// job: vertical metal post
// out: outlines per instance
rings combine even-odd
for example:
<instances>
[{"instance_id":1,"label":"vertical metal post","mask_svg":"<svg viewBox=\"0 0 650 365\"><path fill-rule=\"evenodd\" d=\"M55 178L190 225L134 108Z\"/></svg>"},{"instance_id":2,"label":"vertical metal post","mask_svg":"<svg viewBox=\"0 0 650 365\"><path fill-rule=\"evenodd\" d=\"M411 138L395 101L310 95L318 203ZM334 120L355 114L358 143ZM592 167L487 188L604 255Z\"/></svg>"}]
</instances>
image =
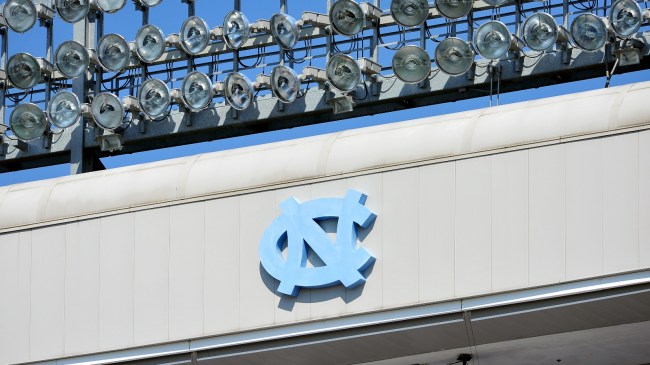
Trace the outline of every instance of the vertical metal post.
<instances>
[{"instance_id":1,"label":"vertical metal post","mask_svg":"<svg viewBox=\"0 0 650 365\"><path fill-rule=\"evenodd\" d=\"M233 72L238 72L239 70L239 50L234 50L233 53ZM234 10L241 11L241 1L239 0L234 0Z\"/></svg>"},{"instance_id":2,"label":"vertical metal post","mask_svg":"<svg viewBox=\"0 0 650 365\"><path fill-rule=\"evenodd\" d=\"M95 38L93 41L93 46L88 48L97 48L94 46L99 44L99 39L103 36L104 30L103 13L99 11L94 14L94 21L90 21L89 24L88 30L90 33L90 28L94 26L95 34ZM101 87L103 80L103 71L100 67L96 69L95 77L94 94L96 95L101 92ZM90 34L88 38L88 41L90 41Z\"/></svg>"},{"instance_id":3,"label":"vertical metal post","mask_svg":"<svg viewBox=\"0 0 650 365\"><path fill-rule=\"evenodd\" d=\"M521 39L521 19L520 4L521 0L516 0L515 3L515 36L519 39Z\"/></svg>"},{"instance_id":4,"label":"vertical metal post","mask_svg":"<svg viewBox=\"0 0 650 365\"><path fill-rule=\"evenodd\" d=\"M287 13L287 0L280 0L280 13L285 14ZM281 47L280 46L279 57L279 63L280 65L284 65L285 54L285 50Z\"/></svg>"},{"instance_id":5,"label":"vertical metal post","mask_svg":"<svg viewBox=\"0 0 650 365\"><path fill-rule=\"evenodd\" d=\"M8 42L8 28L0 28L0 36L2 44L0 48L0 66L3 70L7 71L7 64ZM5 120L5 98L6 90L7 86L5 81L0 89L0 124L4 124ZM2 143L0 141L0 149L3 149ZM2 137L0 134L0 140Z\"/></svg>"},{"instance_id":6,"label":"vertical metal post","mask_svg":"<svg viewBox=\"0 0 650 365\"><path fill-rule=\"evenodd\" d=\"M379 40L378 42L379 37L380 19L378 19L377 21L376 19L377 25L373 30L371 45L371 58L373 62L378 63L379 53ZM374 4L377 8L381 8L380 1L381 0L374 0Z\"/></svg>"},{"instance_id":7,"label":"vertical metal post","mask_svg":"<svg viewBox=\"0 0 650 365\"><path fill-rule=\"evenodd\" d=\"M569 0L563 0L563 25L565 29L568 29L569 23Z\"/></svg>"},{"instance_id":8,"label":"vertical metal post","mask_svg":"<svg viewBox=\"0 0 650 365\"><path fill-rule=\"evenodd\" d=\"M193 0L189 0L187 1L188 7L188 17L190 17L195 16L195 1Z\"/></svg>"},{"instance_id":9,"label":"vertical metal post","mask_svg":"<svg viewBox=\"0 0 650 365\"><path fill-rule=\"evenodd\" d=\"M326 38L326 57L325 62L327 63L328 62L331 55L332 44L333 34L333 29L331 25L329 25L327 29L328 33L328 34ZM328 13L329 12L331 7L331 0L327 0L326 5Z\"/></svg>"},{"instance_id":10,"label":"vertical metal post","mask_svg":"<svg viewBox=\"0 0 650 365\"><path fill-rule=\"evenodd\" d=\"M46 58L49 63L53 65L54 64L53 45L53 20L44 20L43 24L46 28ZM49 102L51 95L51 79L53 75L51 75L45 84L45 94L44 98L46 107Z\"/></svg>"}]
</instances>

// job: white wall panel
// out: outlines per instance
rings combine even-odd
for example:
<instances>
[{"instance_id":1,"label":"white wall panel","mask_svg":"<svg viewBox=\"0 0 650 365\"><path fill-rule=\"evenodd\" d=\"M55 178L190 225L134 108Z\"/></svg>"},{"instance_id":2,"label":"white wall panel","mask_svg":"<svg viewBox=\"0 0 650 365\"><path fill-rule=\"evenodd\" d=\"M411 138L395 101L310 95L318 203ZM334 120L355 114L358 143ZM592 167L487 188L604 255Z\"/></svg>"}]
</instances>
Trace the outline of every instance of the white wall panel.
<instances>
[{"instance_id":1,"label":"white wall panel","mask_svg":"<svg viewBox=\"0 0 650 365\"><path fill-rule=\"evenodd\" d=\"M456 279L455 286L456 296L460 297L488 292L491 290L491 258L491 216L492 204L491 199L492 191L491 156L456 161L456 196L455 235L456 239L455 274Z\"/></svg>"},{"instance_id":2,"label":"white wall panel","mask_svg":"<svg viewBox=\"0 0 650 365\"><path fill-rule=\"evenodd\" d=\"M629 270L638 266L639 259L639 153L638 134L626 134L619 136L603 139L603 270L605 274Z\"/></svg>"},{"instance_id":3,"label":"white wall panel","mask_svg":"<svg viewBox=\"0 0 650 365\"><path fill-rule=\"evenodd\" d=\"M312 319L340 315L344 313L346 307L345 298L346 292L345 287L341 285L311 291L311 307L310 311ZM347 189L347 185L345 180L334 180L330 181L311 185L311 196L314 198L333 198L345 196ZM325 222L325 227L326 231L336 231L336 221Z\"/></svg>"},{"instance_id":4,"label":"white wall panel","mask_svg":"<svg viewBox=\"0 0 650 365\"><path fill-rule=\"evenodd\" d=\"M30 342L30 360L47 359L62 356L64 352L64 320L66 241L66 226L58 225L45 230L32 230L32 260L31 293Z\"/></svg>"},{"instance_id":5,"label":"white wall panel","mask_svg":"<svg viewBox=\"0 0 650 365\"><path fill-rule=\"evenodd\" d=\"M566 149L566 250L566 280L573 280L602 274L603 194L603 152L601 139L596 139L567 144Z\"/></svg>"},{"instance_id":6,"label":"white wall panel","mask_svg":"<svg viewBox=\"0 0 650 365\"><path fill-rule=\"evenodd\" d=\"M644 131L639 133L639 267L650 267L650 177L650 131Z\"/></svg>"},{"instance_id":7,"label":"white wall panel","mask_svg":"<svg viewBox=\"0 0 650 365\"><path fill-rule=\"evenodd\" d=\"M169 273L169 333L170 339L184 339L202 335L204 331L203 327L204 313L204 277L205 253L204 237L205 221L204 202L179 205L170 208L170 250Z\"/></svg>"},{"instance_id":8,"label":"white wall panel","mask_svg":"<svg viewBox=\"0 0 650 365\"><path fill-rule=\"evenodd\" d=\"M454 297L455 283L455 183L455 162L427 166L419 168L420 172L419 195L419 220L418 295L421 302L449 299Z\"/></svg>"},{"instance_id":9,"label":"white wall panel","mask_svg":"<svg viewBox=\"0 0 650 365\"><path fill-rule=\"evenodd\" d=\"M240 305L239 322L242 329L250 328L258 326L272 325L275 320L276 296L273 291L277 285L276 280L266 273L259 262L259 242L266 227L275 217L275 191L265 192L245 195L241 196L239 217L240 221L239 274L240 280L239 301Z\"/></svg>"},{"instance_id":10,"label":"white wall panel","mask_svg":"<svg viewBox=\"0 0 650 365\"><path fill-rule=\"evenodd\" d=\"M527 286L529 269L528 264L528 214L529 210L528 201L528 180L529 176L528 163L528 151L516 151L492 156L492 291L509 290Z\"/></svg>"},{"instance_id":11,"label":"white wall panel","mask_svg":"<svg viewBox=\"0 0 650 365\"><path fill-rule=\"evenodd\" d=\"M65 353L84 353L98 350L99 346L98 332L99 320L100 251L100 219L91 219L66 225L66 236L65 289Z\"/></svg>"},{"instance_id":12,"label":"white wall panel","mask_svg":"<svg viewBox=\"0 0 650 365\"><path fill-rule=\"evenodd\" d=\"M134 345L133 331L134 277L134 214L124 214L101 218L100 259L100 293L99 316L99 350L129 347Z\"/></svg>"},{"instance_id":13,"label":"white wall panel","mask_svg":"<svg viewBox=\"0 0 650 365\"><path fill-rule=\"evenodd\" d=\"M30 309L31 257L31 231L0 235L0 291L2 295L0 301L0 364L23 362L29 360L30 346Z\"/></svg>"},{"instance_id":14,"label":"white wall panel","mask_svg":"<svg viewBox=\"0 0 650 365\"><path fill-rule=\"evenodd\" d=\"M139 345L165 341L169 339L169 264L170 224L170 208L159 208L135 213L134 270L134 344Z\"/></svg>"},{"instance_id":15,"label":"white wall panel","mask_svg":"<svg viewBox=\"0 0 650 365\"><path fill-rule=\"evenodd\" d=\"M566 216L565 212L566 198L566 157L565 144L529 149L529 240L529 285L541 285L562 282L565 278L565 232Z\"/></svg>"},{"instance_id":16,"label":"white wall panel","mask_svg":"<svg viewBox=\"0 0 650 365\"><path fill-rule=\"evenodd\" d=\"M419 225L419 189L420 177L418 168L402 170L383 173L383 217L384 221L383 230L383 250L382 254L384 271L392 274L383 278L383 306L391 307L416 303L418 299Z\"/></svg>"},{"instance_id":17,"label":"white wall panel","mask_svg":"<svg viewBox=\"0 0 650 365\"><path fill-rule=\"evenodd\" d=\"M240 230L239 220L240 216L240 204L239 197L228 198L206 201L205 206L205 260L204 309L205 316L204 321L204 333L209 334L237 330L239 326L239 292L240 288L239 271L239 250L240 242L239 238Z\"/></svg>"},{"instance_id":18,"label":"white wall panel","mask_svg":"<svg viewBox=\"0 0 650 365\"><path fill-rule=\"evenodd\" d=\"M358 235L364 247L377 258L373 266L366 271L367 280L364 284L352 289L346 289L346 313L354 313L383 308L383 288L384 256L383 243L384 213L382 196L383 184L382 174L374 174L351 178L347 180L347 188L356 190L366 194L368 198L365 205L378 216L373 225L368 229L358 231Z\"/></svg>"}]
</instances>

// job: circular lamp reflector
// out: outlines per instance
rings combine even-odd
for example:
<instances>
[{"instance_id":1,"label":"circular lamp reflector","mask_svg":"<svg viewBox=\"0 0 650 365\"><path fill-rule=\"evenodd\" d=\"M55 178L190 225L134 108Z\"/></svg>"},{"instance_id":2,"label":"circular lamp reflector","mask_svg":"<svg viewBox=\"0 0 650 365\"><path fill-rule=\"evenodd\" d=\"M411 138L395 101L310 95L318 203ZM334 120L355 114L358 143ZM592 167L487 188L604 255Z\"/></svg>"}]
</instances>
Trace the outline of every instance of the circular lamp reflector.
<instances>
[{"instance_id":1,"label":"circular lamp reflector","mask_svg":"<svg viewBox=\"0 0 650 365\"><path fill-rule=\"evenodd\" d=\"M270 79L271 86L273 94L283 103L290 103L297 99L300 88L300 79L294 70L286 66L278 65L273 68Z\"/></svg>"},{"instance_id":2,"label":"circular lamp reflector","mask_svg":"<svg viewBox=\"0 0 650 365\"><path fill-rule=\"evenodd\" d=\"M144 63L150 63L160 58L165 51L166 41L163 32L158 27L148 24L140 28L136 34L135 41L136 54Z\"/></svg>"},{"instance_id":3,"label":"circular lamp reflector","mask_svg":"<svg viewBox=\"0 0 650 365\"><path fill-rule=\"evenodd\" d=\"M224 35L224 40L229 47L233 49L238 49L247 41L251 33L249 21L243 13L239 11L234 10L229 12L224 19L223 29Z\"/></svg>"},{"instance_id":4,"label":"circular lamp reflector","mask_svg":"<svg viewBox=\"0 0 650 365\"><path fill-rule=\"evenodd\" d=\"M357 62L351 57L345 54L338 54L331 57L327 64L326 71L326 75L332 86L342 91L351 91L355 89L359 83L361 78L361 71Z\"/></svg>"},{"instance_id":5,"label":"circular lamp reflector","mask_svg":"<svg viewBox=\"0 0 650 365\"><path fill-rule=\"evenodd\" d=\"M511 1L509 0L484 0L487 4L494 7L498 7L508 3Z\"/></svg>"},{"instance_id":6,"label":"circular lamp reflector","mask_svg":"<svg viewBox=\"0 0 650 365\"><path fill-rule=\"evenodd\" d=\"M96 0L96 4L100 9L101 10L108 13L113 13L117 11L122 9L125 5L126 4L126 0Z\"/></svg>"},{"instance_id":7,"label":"circular lamp reflector","mask_svg":"<svg viewBox=\"0 0 650 365\"><path fill-rule=\"evenodd\" d=\"M406 83L417 83L422 81L429 76L431 69L431 60L428 54L423 48L411 45L407 45L400 48L393 57L392 62L393 70L398 78Z\"/></svg>"},{"instance_id":8,"label":"circular lamp reflector","mask_svg":"<svg viewBox=\"0 0 650 365\"><path fill-rule=\"evenodd\" d=\"M335 30L340 34L348 36L352 36L362 31L365 23L365 16L362 9L355 1L349 0L338 0L330 7L329 16L330 22Z\"/></svg>"},{"instance_id":9,"label":"circular lamp reflector","mask_svg":"<svg viewBox=\"0 0 650 365\"><path fill-rule=\"evenodd\" d=\"M208 107L212 100L211 81L207 75L197 71L194 71L189 73L184 77L181 88L181 93L183 100L188 108L193 112L198 112Z\"/></svg>"},{"instance_id":10,"label":"circular lamp reflector","mask_svg":"<svg viewBox=\"0 0 650 365\"><path fill-rule=\"evenodd\" d=\"M234 72L227 76L224 82L224 90L225 98L229 105L238 110L243 110L249 107L253 98L253 87L251 81L244 75L238 72Z\"/></svg>"},{"instance_id":11,"label":"circular lamp reflector","mask_svg":"<svg viewBox=\"0 0 650 365\"><path fill-rule=\"evenodd\" d=\"M274 14L270 20L270 25L273 38L280 47L286 50L290 50L296 45L299 39L299 28L295 19L287 14Z\"/></svg>"},{"instance_id":12,"label":"circular lamp reflector","mask_svg":"<svg viewBox=\"0 0 650 365\"><path fill-rule=\"evenodd\" d=\"M98 54L99 60L102 66L109 71L118 72L125 68L129 64L130 56L130 49L128 44L122 36L117 34L108 34L99 39L98 45Z\"/></svg>"},{"instance_id":13,"label":"circular lamp reflector","mask_svg":"<svg viewBox=\"0 0 650 365\"><path fill-rule=\"evenodd\" d=\"M15 87L22 89L29 89L35 86L41 79L41 69L37 60L29 54L25 53L17 53L10 58L7 64L7 77Z\"/></svg>"},{"instance_id":14,"label":"circular lamp reflector","mask_svg":"<svg viewBox=\"0 0 650 365\"><path fill-rule=\"evenodd\" d=\"M157 118L162 116L166 113L167 109L171 102L171 97L169 89L165 83L157 79L148 79L142 83L139 89L137 97L138 101L143 112L148 116L152 118Z\"/></svg>"},{"instance_id":15,"label":"circular lamp reflector","mask_svg":"<svg viewBox=\"0 0 650 365\"><path fill-rule=\"evenodd\" d=\"M476 32L474 40L478 53L487 59L499 59L508 52L511 44L511 35L505 24L499 21L490 21L481 25Z\"/></svg>"},{"instance_id":16,"label":"circular lamp reflector","mask_svg":"<svg viewBox=\"0 0 650 365\"><path fill-rule=\"evenodd\" d=\"M422 24L427 18L429 14L429 5L428 0L392 0L390 10L392 15L396 22L405 27L413 27Z\"/></svg>"},{"instance_id":17,"label":"circular lamp reflector","mask_svg":"<svg viewBox=\"0 0 650 365\"><path fill-rule=\"evenodd\" d=\"M474 53L469 44L461 39L459 38L451 37L444 40L437 45L435 52L435 60L440 70L449 75L458 75L466 72L472 65L474 61Z\"/></svg>"},{"instance_id":18,"label":"circular lamp reflector","mask_svg":"<svg viewBox=\"0 0 650 365\"><path fill-rule=\"evenodd\" d=\"M580 48L587 51L595 51L601 48L605 45L607 38L607 27L604 21L597 16L589 13L585 13L577 16L573 21L571 25L571 31L572 37L576 45Z\"/></svg>"},{"instance_id":19,"label":"circular lamp reflector","mask_svg":"<svg viewBox=\"0 0 650 365\"><path fill-rule=\"evenodd\" d=\"M47 105L47 114L51 123L58 128L66 128L71 126L79 120L81 116L81 108L79 100L75 94L67 91L60 91L54 95Z\"/></svg>"},{"instance_id":20,"label":"circular lamp reflector","mask_svg":"<svg viewBox=\"0 0 650 365\"><path fill-rule=\"evenodd\" d=\"M609 18L615 33L622 37L627 37L636 33L639 29L643 21L642 10L636 1L630 0L617 0L612 6L610 10Z\"/></svg>"},{"instance_id":21,"label":"circular lamp reflector","mask_svg":"<svg viewBox=\"0 0 650 365\"><path fill-rule=\"evenodd\" d=\"M37 16L37 11L31 0L9 0L4 5L2 13L9 28L18 33L23 33L32 28L36 22Z\"/></svg>"},{"instance_id":22,"label":"circular lamp reflector","mask_svg":"<svg viewBox=\"0 0 650 365\"><path fill-rule=\"evenodd\" d=\"M60 17L65 21L70 23L74 23L79 21L85 18L88 13L90 9L90 4L89 0L56 0L55 4L56 10Z\"/></svg>"},{"instance_id":23,"label":"circular lamp reflector","mask_svg":"<svg viewBox=\"0 0 650 365\"><path fill-rule=\"evenodd\" d=\"M556 42L558 38L558 26L553 17L547 13L535 13L527 18L523 26L523 38L530 49L537 51L543 51L552 47Z\"/></svg>"},{"instance_id":24,"label":"circular lamp reflector","mask_svg":"<svg viewBox=\"0 0 650 365\"><path fill-rule=\"evenodd\" d=\"M33 140L43 135L47 126L47 121L45 113L36 105L32 103L27 103L20 105L13 110L10 116L10 122L11 128L15 136L20 139L26 141Z\"/></svg>"},{"instance_id":25,"label":"circular lamp reflector","mask_svg":"<svg viewBox=\"0 0 650 365\"><path fill-rule=\"evenodd\" d=\"M149 7L153 7L161 3L163 1L161 0L140 0L140 3L145 6Z\"/></svg>"},{"instance_id":26,"label":"circular lamp reflector","mask_svg":"<svg viewBox=\"0 0 650 365\"><path fill-rule=\"evenodd\" d=\"M120 126L122 123L124 115L124 108L121 102L116 95L108 92L104 92L97 95L92 102L91 107L91 112L94 120L102 129L113 130Z\"/></svg>"},{"instance_id":27,"label":"circular lamp reflector","mask_svg":"<svg viewBox=\"0 0 650 365\"><path fill-rule=\"evenodd\" d=\"M473 0L436 0L435 3L436 8L441 15L449 19L457 19L466 16L472 10L473 4Z\"/></svg>"},{"instance_id":28,"label":"circular lamp reflector","mask_svg":"<svg viewBox=\"0 0 650 365\"><path fill-rule=\"evenodd\" d=\"M201 17L193 16L186 19L182 25L180 32L180 43L183 50L190 55L195 55L202 51L207 47L209 40L209 32L207 24Z\"/></svg>"},{"instance_id":29,"label":"circular lamp reflector","mask_svg":"<svg viewBox=\"0 0 650 365\"><path fill-rule=\"evenodd\" d=\"M55 63L59 71L65 76L69 78L75 78L84 74L89 64L89 56L85 47L81 44L75 41L65 41L57 49L55 55Z\"/></svg>"}]
</instances>

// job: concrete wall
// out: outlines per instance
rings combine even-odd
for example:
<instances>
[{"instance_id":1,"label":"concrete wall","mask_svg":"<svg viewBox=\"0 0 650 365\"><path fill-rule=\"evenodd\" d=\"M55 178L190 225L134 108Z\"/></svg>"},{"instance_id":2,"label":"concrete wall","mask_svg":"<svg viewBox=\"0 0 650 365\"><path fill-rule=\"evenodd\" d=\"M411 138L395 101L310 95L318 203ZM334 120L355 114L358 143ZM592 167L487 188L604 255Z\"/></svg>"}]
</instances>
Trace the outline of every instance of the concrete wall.
<instances>
[{"instance_id":1,"label":"concrete wall","mask_svg":"<svg viewBox=\"0 0 650 365\"><path fill-rule=\"evenodd\" d=\"M650 225L642 223L650 220L650 131L642 129L553 143L441 160L408 164L346 175L280 184L247 192L120 210L98 216L88 216L7 231L0 236L0 364L42 360L232 332L486 294L650 268ZM279 213L279 203L290 196L303 201L323 197L342 197L349 188L368 194L367 206L378 216L372 228L362 233L363 243L377 258L364 286L348 291L341 286L326 289L302 290L296 300L274 294L277 283L260 268L258 247L263 231Z\"/></svg>"}]
</instances>

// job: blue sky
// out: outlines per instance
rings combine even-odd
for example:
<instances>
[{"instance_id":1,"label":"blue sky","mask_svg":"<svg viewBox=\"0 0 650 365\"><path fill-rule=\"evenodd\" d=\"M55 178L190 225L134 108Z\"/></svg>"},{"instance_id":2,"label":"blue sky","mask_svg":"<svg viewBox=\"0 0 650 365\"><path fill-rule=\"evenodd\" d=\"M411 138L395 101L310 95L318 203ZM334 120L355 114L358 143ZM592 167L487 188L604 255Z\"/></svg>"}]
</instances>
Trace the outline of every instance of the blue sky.
<instances>
[{"instance_id":1,"label":"blue sky","mask_svg":"<svg viewBox=\"0 0 650 365\"><path fill-rule=\"evenodd\" d=\"M339 131L349 129L480 108L489 107L489 98L480 98L401 111L356 118L291 129L152 151L106 158L102 160L107 168L112 168L215 151ZM503 94L500 99L502 104L601 88L605 85L604 69L603 77L579 82ZM186 16L187 7L178 0L163 0L162 4L151 9L150 22L160 27L166 35L177 32ZM105 33L119 33L129 40L133 40L140 25L140 16L135 11L132 2L128 1L126 7L117 13L105 15ZM18 52L28 52L38 57L45 56L45 29L36 26L24 34L10 33L9 56ZM0 186L67 175L70 167L66 164L36 169L0 174ZM232 9L230 2L218 0L196 0L196 14L204 18L210 27L221 25L225 14ZM267 19L279 9L279 1L257 0L242 0L242 10L252 22L261 18ZM326 0L310 1L294 1L289 1L289 13L297 19L304 10L326 13ZM618 75L613 76L611 86L650 80L650 70ZM55 22L55 46L64 41L72 38L72 25L64 22L57 18ZM387 9L389 2L384 0L383 8Z\"/></svg>"}]
</instances>

